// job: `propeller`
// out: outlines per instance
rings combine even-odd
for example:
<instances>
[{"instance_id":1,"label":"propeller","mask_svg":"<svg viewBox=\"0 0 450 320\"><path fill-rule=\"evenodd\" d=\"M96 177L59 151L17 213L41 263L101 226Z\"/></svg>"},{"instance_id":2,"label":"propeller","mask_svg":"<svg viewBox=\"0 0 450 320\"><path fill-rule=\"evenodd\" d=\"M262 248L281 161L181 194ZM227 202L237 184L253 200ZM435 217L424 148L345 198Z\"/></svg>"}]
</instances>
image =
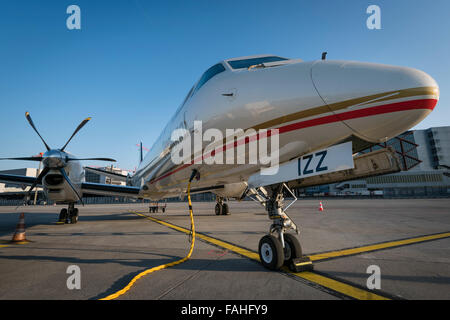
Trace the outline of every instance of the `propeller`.
<instances>
[{"instance_id":1,"label":"propeller","mask_svg":"<svg viewBox=\"0 0 450 320\"><path fill-rule=\"evenodd\" d=\"M64 151L64 150L68 144L71 140L86 123L91 120L91 117L87 117L89 118L84 119L79 125L73 133L71 137L70 137L66 143L60 150L60 151Z\"/></svg>"},{"instance_id":2,"label":"propeller","mask_svg":"<svg viewBox=\"0 0 450 320\"><path fill-rule=\"evenodd\" d=\"M84 207L84 203L81 197L71 182L64 169L65 168L60 168L59 170L66 181L77 196L78 198Z\"/></svg>"},{"instance_id":3,"label":"propeller","mask_svg":"<svg viewBox=\"0 0 450 320\"><path fill-rule=\"evenodd\" d=\"M47 145L47 144L40 134L38 130L36 128L33 122L29 113L30 112L26 112L25 114L26 118L31 126L35 131L38 135L44 144L47 150L48 151L52 149Z\"/></svg>"},{"instance_id":4,"label":"propeller","mask_svg":"<svg viewBox=\"0 0 450 320\"><path fill-rule=\"evenodd\" d=\"M45 175L50 171L50 168L48 167L44 167L44 168L39 175L36 180L31 186L27 193L27 196L30 196L32 191L36 186L38 184L42 183L42 180Z\"/></svg>"},{"instance_id":5,"label":"propeller","mask_svg":"<svg viewBox=\"0 0 450 320\"><path fill-rule=\"evenodd\" d=\"M50 170L58 170L62 176L77 196L80 201L84 204L81 197L73 185L66 173L65 168L68 162L73 161L91 160L100 161L116 162L116 160L109 158L70 158L68 154L64 150L73 138L91 119L91 117L84 119L78 126L61 149L51 149L37 129L31 117L29 112L25 112L25 116L30 125L40 138L47 150L43 155L42 152L39 156L27 157L0 158L0 160L11 160L34 161L43 162L44 168L31 186L27 193L28 198L30 196L31 192L38 184L42 184L43 178L48 174Z\"/></svg>"},{"instance_id":6,"label":"propeller","mask_svg":"<svg viewBox=\"0 0 450 320\"><path fill-rule=\"evenodd\" d=\"M34 161L42 161L50 157L54 158L58 155L58 151L62 152L59 154L61 159L61 163L78 160L90 160L101 161L116 162L116 160L109 158L79 158L81 159L73 158L69 158L64 151L67 146L74 136L84 127L87 122L91 120L91 117L84 119L78 126L67 141L62 148L56 150L50 148L37 129L31 117L29 112L25 112L25 116L31 126L38 135L42 141L46 148L48 152L39 156L27 157L0 158L0 160L11 160Z\"/></svg>"},{"instance_id":7,"label":"propeller","mask_svg":"<svg viewBox=\"0 0 450 320\"><path fill-rule=\"evenodd\" d=\"M43 160L42 156L38 157L36 156L32 156L34 157L24 157L8 158L0 158L0 160L15 160L32 161L39 161L39 162Z\"/></svg>"}]
</instances>

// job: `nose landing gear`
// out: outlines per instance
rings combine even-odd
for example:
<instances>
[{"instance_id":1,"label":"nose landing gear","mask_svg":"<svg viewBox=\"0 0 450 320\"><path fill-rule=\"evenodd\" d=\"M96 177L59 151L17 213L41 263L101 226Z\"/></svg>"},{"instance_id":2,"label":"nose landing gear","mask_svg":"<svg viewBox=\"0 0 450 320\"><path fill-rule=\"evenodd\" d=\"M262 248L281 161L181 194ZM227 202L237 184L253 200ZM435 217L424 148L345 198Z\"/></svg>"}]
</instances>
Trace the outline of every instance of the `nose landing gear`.
<instances>
[{"instance_id":1,"label":"nose landing gear","mask_svg":"<svg viewBox=\"0 0 450 320\"><path fill-rule=\"evenodd\" d=\"M307 271L313 269L312 263L308 257L303 256L301 246L297 237L291 234L285 232L289 229L293 229L298 235L299 231L295 224L285 212L297 199L287 185L283 183L269 189L261 188L250 190L250 195L254 195L257 201L265 207L269 217L273 221L268 235L261 238L258 249L260 260L263 266L271 270L276 270L280 268L284 265L288 267L295 272ZM283 206L284 199L283 194L283 189L285 189L293 196L294 200L286 207Z\"/></svg>"},{"instance_id":2,"label":"nose landing gear","mask_svg":"<svg viewBox=\"0 0 450 320\"><path fill-rule=\"evenodd\" d=\"M74 203L69 204L69 205L68 209L62 209L59 216L58 223L63 224L63 223L70 224L74 224L78 222L78 209L76 208Z\"/></svg>"}]
</instances>

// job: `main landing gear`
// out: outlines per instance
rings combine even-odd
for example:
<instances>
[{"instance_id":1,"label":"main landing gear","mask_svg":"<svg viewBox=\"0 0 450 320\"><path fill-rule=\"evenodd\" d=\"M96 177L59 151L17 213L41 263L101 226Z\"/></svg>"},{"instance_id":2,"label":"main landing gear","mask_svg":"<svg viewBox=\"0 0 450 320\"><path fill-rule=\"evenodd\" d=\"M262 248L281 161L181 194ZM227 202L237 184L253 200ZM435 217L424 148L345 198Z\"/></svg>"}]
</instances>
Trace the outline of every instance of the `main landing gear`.
<instances>
[{"instance_id":1,"label":"main landing gear","mask_svg":"<svg viewBox=\"0 0 450 320\"><path fill-rule=\"evenodd\" d=\"M76 208L74 203L70 203L68 209L63 208L60 212L58 223L74 224L78 222L78 209Z\"/></svg>"},{"instance_id":2,"label":"main landing gear","mask_svg":"<svg viewBox=\"0 0 450 320\"><path fill-rule=\"evenodd\" d=\"M292 271L297 272L312 270L313 266L309 258L303 256L301 246L297 237L292 234L285 232L289 229L293 229L298 235L299 231L298 228L285 212L297 199L285 183L266 188L262 187L255 189L250 189L248 194L252 199L261 203L265 208L272 223L270 227L269 234L262 237L259 243L258 249L260 260L263 266L271 270L276 270L280 268L284 265L290 268ZM288 206L284 207L283 202L284 200L283 193L284 188L295 198Z\"/></svg>"},{"instance_id":3,"label":"main landing gear","mask_svg":"<svg viewBox=\"0 0 450 320\"><path fill-rule=\"evenodd\" d=\"M228 215L230 214L228 205L229 204L225 203L225 198L217 196L216 199L217 202L215 208L215 214L218 215Z\"/></svg>"}]
</instances>

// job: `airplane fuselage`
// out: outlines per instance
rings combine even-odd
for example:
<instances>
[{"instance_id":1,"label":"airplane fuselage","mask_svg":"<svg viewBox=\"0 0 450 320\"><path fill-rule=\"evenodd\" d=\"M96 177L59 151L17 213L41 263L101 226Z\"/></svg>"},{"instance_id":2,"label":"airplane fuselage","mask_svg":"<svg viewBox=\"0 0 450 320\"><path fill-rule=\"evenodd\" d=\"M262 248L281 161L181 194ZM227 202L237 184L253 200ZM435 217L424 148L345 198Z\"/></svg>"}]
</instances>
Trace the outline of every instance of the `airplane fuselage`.
<instances>
[{"instance_id":1,"label":"airplane fuselage","mask_svg":"<svg viewBox=\"0 0 450 320\"><path fill-rule=\"evenodd\" d=\"M233 69L232 65L236 58L219 62L223 69L204 83L200 80L171 119L137 170L132 179L133 185L142 187L141 196L155 199L178 195L184 191L189 173L195 168L201 173L201 180L195 185L202 187L220 184L236 184L237 189L243 188L249 177L260 169L261 165L199 164L174 164L171 160L171 152L175 142L171 138L174 130L182 128L193 133L194 121L201 121L203 132L213 127L225 133L225 129L279 129L279 163L284 162L312 151L327 147L352 138L374 143L385 141L411 128L429 114L437 103L439 92L436 82L424 72L409 68L348 61L321 61L304 62L300 60L286 60L271 62L263 66ZM226 141L219 141L216 145L224 145ZM193 154L193 158L202 154Z\"/></svg>"}]
</instances>

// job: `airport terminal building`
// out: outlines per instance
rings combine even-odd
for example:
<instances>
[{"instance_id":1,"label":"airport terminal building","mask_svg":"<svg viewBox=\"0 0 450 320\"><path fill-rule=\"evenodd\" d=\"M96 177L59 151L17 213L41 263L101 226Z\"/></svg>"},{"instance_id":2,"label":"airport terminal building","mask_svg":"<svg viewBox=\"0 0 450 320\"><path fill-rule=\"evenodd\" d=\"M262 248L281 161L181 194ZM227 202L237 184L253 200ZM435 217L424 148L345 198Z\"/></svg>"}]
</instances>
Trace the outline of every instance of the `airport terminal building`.
<instances>
[{"instance_id":1,"label":"airport terminal building","mask_svg":"<svg viewBox=\"0 0 450 320\"><path fill-rule=\"evenodd\" d=\"M378 144L363 151L365 153L389 146L394 148L400 161L402 171L398 173L371 177L359 180L348 181L308 188L298 192L308 195L314 194L343 195L366 195L381 194L385 197L450 197L450 126L444 127L434 127L424 130L414 130L408 131L384 143Z\"/></svg>"}]
</instances>

